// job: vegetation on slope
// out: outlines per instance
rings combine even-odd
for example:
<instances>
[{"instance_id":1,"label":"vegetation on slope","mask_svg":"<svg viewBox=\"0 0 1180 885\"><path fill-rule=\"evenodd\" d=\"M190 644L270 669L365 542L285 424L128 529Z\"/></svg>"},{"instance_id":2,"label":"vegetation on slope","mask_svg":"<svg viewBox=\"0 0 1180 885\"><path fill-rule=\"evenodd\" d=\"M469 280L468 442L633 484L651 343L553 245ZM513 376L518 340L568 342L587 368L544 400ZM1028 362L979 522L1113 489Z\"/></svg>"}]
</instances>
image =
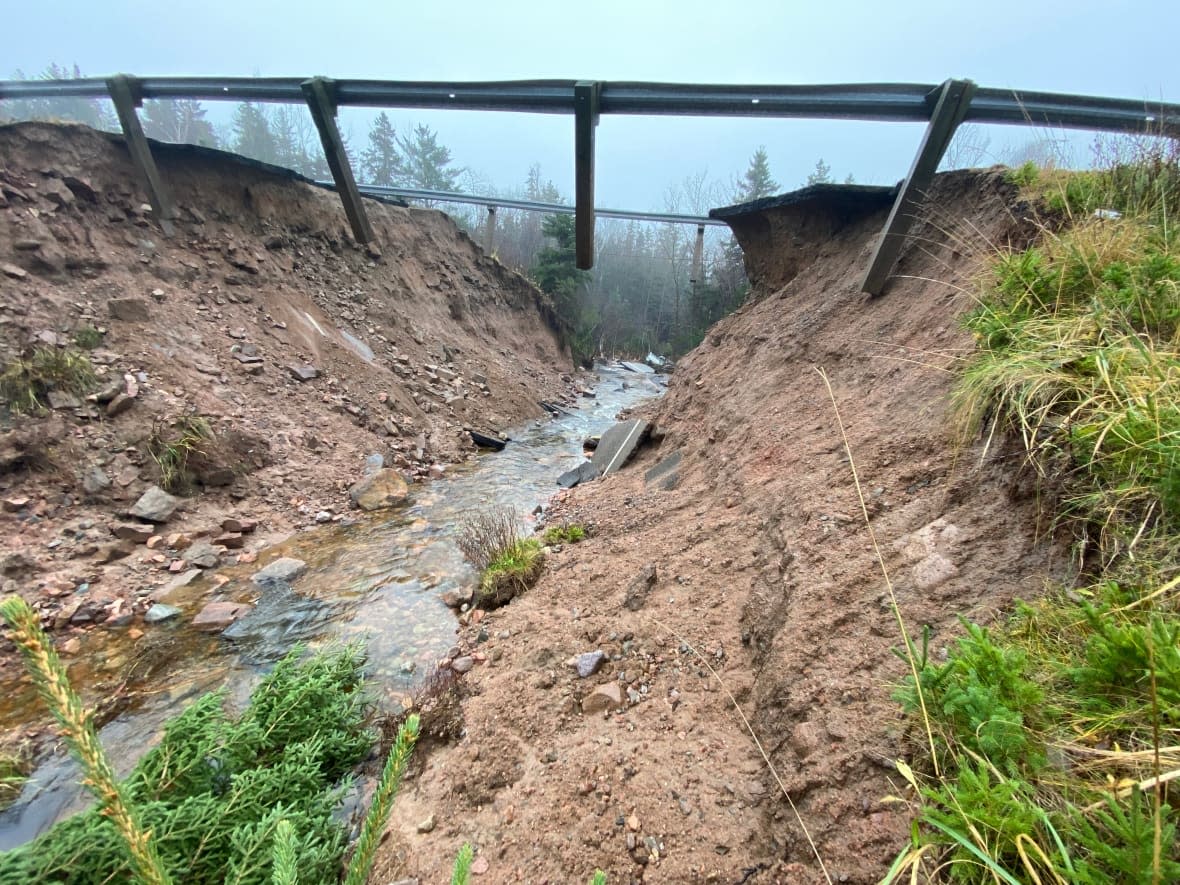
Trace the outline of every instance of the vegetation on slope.
<instances>
[{"instance_id":1,"label":"vegetation on slope","mask_svg":"<svg viewBox=\"0 0 1180 885\"><path fill-rule=\"evenodd\" d=\"M480 513L465 521L457 543L462 553L479 572L479 581L475 595L476 606L489 609L504 605L533 586L540 577L544 560L541 542L535 538L521 538L518 532L518 519L512 508L499 508Z\"/></svg>"},{"instance_id":2,"label":"vegetation on slope","mask_svg":"<svg viewBox=\"0 0 1180 885\"><path fill-rule=\"evenodd\" d=\"M1011 175L1053 218L1037 246L998 257L975 310L965 320L979 347L960 377L954 403L963 434L1015 432L1023 440L1031 464L1054 491L1057 523L1073 528L1083 575L1077 587L1059 588L1035 603L1021 604L1009 622L992 630L971 624L943 664L928 659L925 646L910 648L917 673L901 686L898 697L928 733L935 755L923 776L901 766L921 800L913 844L898 857L890 878L909 872L957 882L1180 882L1180 855L1175 838L1180 762L1180 249L1173 226L1180 215L1180 161L1175 145L1153 143L1103 170L1069 174L1022 167Z\"/></svg>"}]
</instances>

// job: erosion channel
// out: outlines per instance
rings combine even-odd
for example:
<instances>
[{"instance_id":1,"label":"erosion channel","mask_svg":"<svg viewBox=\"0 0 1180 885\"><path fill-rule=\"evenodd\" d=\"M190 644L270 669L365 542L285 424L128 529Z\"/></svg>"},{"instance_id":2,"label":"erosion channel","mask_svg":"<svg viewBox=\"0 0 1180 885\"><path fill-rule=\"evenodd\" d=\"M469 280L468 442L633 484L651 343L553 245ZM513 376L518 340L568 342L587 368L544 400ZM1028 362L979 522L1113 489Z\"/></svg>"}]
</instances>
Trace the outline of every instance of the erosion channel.
<instances>
[{"instance_id":1,"label":"erosion channel","mask_svg":"<svg viewBox=\"0 0 1180 885\"><path fill-rule=\"evenodd\" d=\"M583 461L582 440L609 427L618 413L664 392L661 377L600 365L595 395L564 414L516 428L503 451L489 453L432 483L416 486L407 506L371 517L302 532L262 553L256 562L220 569L227 582L218 587L205 576L176 591L165 602L181 609L182 615L155 626L137 644L123 631L97 631L86 635L83 648L69 672L76 687L135 683L127 708L102 728L102 741L123 775L152 744L163 724L199 693L225 686L234 702L243 703L260 674L297 644L363 640L379 705L393 707L434 668L454 642L457 621L440 597L446 590L472 583L476 578L453 541L466 516L492 506L512 507L529 524L536 522L532 512L556 491L555 476ZM77 767L63 750L44 760L27 782L19 799L0 815L0 851L35 838L56 821L90 804ZM45 719L44 710L28 681L0 685L0 729ZM215 592L218 599L253 603L252 612L217 636L192 628L191 619ZM260 590L250 578L267 564L284 557L305 561L308 569L290 585L279 583Z\"/></svg>"}]
</instances>

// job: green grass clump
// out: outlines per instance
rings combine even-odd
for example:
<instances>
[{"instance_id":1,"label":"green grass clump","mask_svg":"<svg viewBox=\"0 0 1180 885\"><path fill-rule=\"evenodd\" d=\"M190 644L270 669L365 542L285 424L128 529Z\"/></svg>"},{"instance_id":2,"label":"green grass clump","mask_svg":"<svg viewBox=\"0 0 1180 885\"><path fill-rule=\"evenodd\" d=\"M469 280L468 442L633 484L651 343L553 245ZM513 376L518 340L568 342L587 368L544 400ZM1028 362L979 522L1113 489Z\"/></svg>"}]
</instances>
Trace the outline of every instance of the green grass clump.
<instances>
[{"instance_id":1,"label":"green grass clump","mask_svg":"<svg viewBox=\"0 0 1180 885\"><path fill-rule=\"evenodd\" d=\"M495 608L506 604L521 593L531 588L540 576L544 559L541 542L534 538L522 539L519 534L519 521L512 508L499 508L476 514L464 523L457 540L460 550L479 573L479 581L475 596L476 605L485 608Z\"/></svg>"},{"instance_id":2,"label":"green grass clump","mask_svg":"<svg viewBox=\"0 0 1180 885\"><path fill-rule=\"evenodd\" d=\"M74 332L73 337L75 346L83 350L92 350L98 347L103 341L103 332L91 325L84 324L77 327Z\"/></svg>"},{"instance_id":3,"label":"green grass clump","mask_svg":"<svg viewBox=\"0 0 1180 885\"><path fill-rule=\"evenodd\" d=\"M207 419L199 416L181 418L169 425L157 425L148 441L148 449L159 470L161 487L168 491L182 491L191 486L192 482L188 467L190 457L195 453L201 453L214 438L214 433Z\"/></svg>"},{"instance_id":4,"label":"green grass clump","mask_svg":"<svg viewBox=\"0 0 1180 885\"><path fill-rule=\"evenodd\" d=\"M1075 173L1107 198L1072 197L1068 185L1058 191L1075 214L1076 222L1057 232L1047 232L1037 246L999 258L977 306L965 319L980 348L966 367L953 399L956 419L966 439L990 421L992 431L1017 431L1039 470L1061 477L1065 495L1061 516L1083 521L1086 531L1098 534L1107 560L1135 544L1147 544L1180 529L1180 247L1172 231L1171 211L1180 211L1180 164L1153 157L1147 164L1157 177L1144 180L1121 166L1110 172ZM1123 207L1129 213L1115 219L1087 215L1084 210L1094 201ZM1158 200L1148 203L1153 181L1159 186ZM1119 196L1123 187L1135 189L1131 196Z\"/></svg>"},{"instance_id":5,"label":"green grass clump","mask_svg":"<svg viewBox=\"0 0 1180 885\"><path fill-rule=\"evenodd\" d=\"M565 543L577 543L585 539L587 535L585 528L580 524L571 523L547 528L542 535L542 540L546 547Z\"/></svg>"},{"instance_id":6,"label":"green grass clump","mask_svg":"<svg viewBox=\"0 0 1180 885\"><path fill-rule=\"evenodd\" d=\"M528 590L535 584L541 573L544 556L540 542L534 538L520 540L500 551L482 572L476 595L476 603L482 608L494 608L505 604L517 595Z\"/></svg>"},{"instance_id":7,"label":"green grass clump","mask_svg":"<svg viewBox=\"0 0 1180 885\"><path fill-rule=\"evenodd\" d=\"M80 396L89 392L97 383L97 376L88 357L75 350L39 346L28 355L13 360L0 374L0 402L15 414L27 414L44 411L49 391L54 389Z\"/></svg>"},{"instance_id":8,"label":"green grass clump","mask_svg":"<svg viewBox=\"0 0 1180 885\"><path fill-rule=\"evenodd\" d=\"M904 707L920 722L934 753L926 775L899 764L917 801L913 843L897 857L887 881L923 873L926 880L972 883L1160 883L1180 881L1180 851L1174 835L1180 753L1180 252L1173 229L1180 206L1180 155L1175 147L1157 143L1139 157L1080 174L1025 167L1008 174L1030 199L1057 215L1035 246L998 257L966 325L976 335L977 351L965 364L953 397L954 415L964 440L979 434L1017 434L1051 494L1057 525L1071 527L1088 568L1078 587L1062 588L1033 603L1021 603L1009 620L989 630L964 621L965 634L938 664L928 659L925 647L908 649L916 671L897 691Z\"/></svg>"}]
</instances>

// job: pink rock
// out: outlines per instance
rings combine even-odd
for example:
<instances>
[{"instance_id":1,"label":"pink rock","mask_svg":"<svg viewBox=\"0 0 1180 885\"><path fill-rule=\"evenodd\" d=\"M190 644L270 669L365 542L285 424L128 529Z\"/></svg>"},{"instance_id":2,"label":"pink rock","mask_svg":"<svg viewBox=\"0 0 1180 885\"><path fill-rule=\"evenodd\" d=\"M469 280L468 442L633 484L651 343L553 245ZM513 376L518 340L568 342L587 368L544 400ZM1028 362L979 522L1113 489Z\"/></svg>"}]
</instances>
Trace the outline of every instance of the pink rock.
<instances>
[{"instance_id":1,"label":"pink rock","mask_svg":"<svg viewBox=\"0 0 1180 885\"><path fill-rule=\"evenodd\" d=\"M248 604L223 601L208 603L192 621L192 626L203 631L216 632L224 629L249 612L253 607Z\"/></svg>"}]
</instances>

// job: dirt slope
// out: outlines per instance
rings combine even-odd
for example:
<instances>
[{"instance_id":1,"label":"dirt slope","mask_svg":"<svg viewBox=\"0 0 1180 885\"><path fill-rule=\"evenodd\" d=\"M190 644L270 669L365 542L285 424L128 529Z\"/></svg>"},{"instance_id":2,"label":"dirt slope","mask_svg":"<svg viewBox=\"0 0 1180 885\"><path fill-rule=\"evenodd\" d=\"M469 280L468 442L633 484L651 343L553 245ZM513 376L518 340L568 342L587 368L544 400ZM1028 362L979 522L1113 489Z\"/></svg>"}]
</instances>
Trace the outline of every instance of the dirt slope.
<instances>
[{"instance_id":1,"label":"dirt slope","mask_svg":"<svg viewBox=\"0 0 1180 885\"><path fill-rule=\"evenodd\" d=\"M1044 579L1068 567L1060 546L1038 536L1033 483L1013 457L953 446L946 416L953 361L973 346L955 320L971 304L967 286L989 244L1028 236L1010 190L996 171L941 175L930 196L935 211L916 229L887 295L870 301L858 287L886 210L814 225L779 216L742 244L758 257L762 287L757 300L721 322L677 368L667 397L652 410L657 438L626 471L571 493L553 516L592 524L592 539L555 553L537 589L467 629L464 639L487 660L467 675L466 736L418 757L419 771L398 800L394 830L373 883L416 875L422 883L445 881L449 861L465 839L479 847L480 882L578 882L601 867L613 882L813 882L824 878L802 828L734 711L730 691L752 723L834 882L876 882L908 836L907 812L881 799L904 792L892 765L913 747L889 692L906 667L891 651L901 641L860 510L830 400L816 367L829 374L904 618L915 635L927 623L937 656L953 638L958 612L985 623L1016 597L1037 595ZM579 702L598 686L619 683L626 711L583 715ZM677 450L684 458L674 490L645 489L644 472ZM580 680L565 663L572 655L596 649L612 657L596 675ZM638 611L623 605L626 590L650 563L658 578ZM723 691L697 652L720 674Z\"/></svg>"},{"instance_id":2,"label":"dirt slope","mask_svg":"<svg viewBox=\"0 0 1180 885\"><path fill-rule=\"evenodd\" d=\"M68 653L70 634L102 622L135 628L149 594L194 564L184 560L188 543L220 536L222 520L234 515L261 522L241 551L217 548L213 559L230 562L307 523L341 518L349 512L348 487L362 475L366 456L376 453L412 481L472 454L464 425L495 429L543 413L537 400L559 400L568 394L570 363L544 316L535 287L489 258L442 213L369 203L377 248L362 250L353 245L335 195L231 155L176 146L156 146L157 162L181 209L173 238L160 234L121 141L75 125L21 124L0 127L0 364L35 346L62 348L81 328L106 330L91 357L106 385L120 382L122 412L100 403L64 402L48 416L0 418L0 480L3 592L20 592L41 608ZM165 541L151 547L111 537L130 505L160 476L147 448L152 431L190 414L207 417L217 436L217 456L196 471L196 484L179 513L157 529ZM315 369L311 380L296 380L291 367Z\"/></svg>"}]
</instances>

